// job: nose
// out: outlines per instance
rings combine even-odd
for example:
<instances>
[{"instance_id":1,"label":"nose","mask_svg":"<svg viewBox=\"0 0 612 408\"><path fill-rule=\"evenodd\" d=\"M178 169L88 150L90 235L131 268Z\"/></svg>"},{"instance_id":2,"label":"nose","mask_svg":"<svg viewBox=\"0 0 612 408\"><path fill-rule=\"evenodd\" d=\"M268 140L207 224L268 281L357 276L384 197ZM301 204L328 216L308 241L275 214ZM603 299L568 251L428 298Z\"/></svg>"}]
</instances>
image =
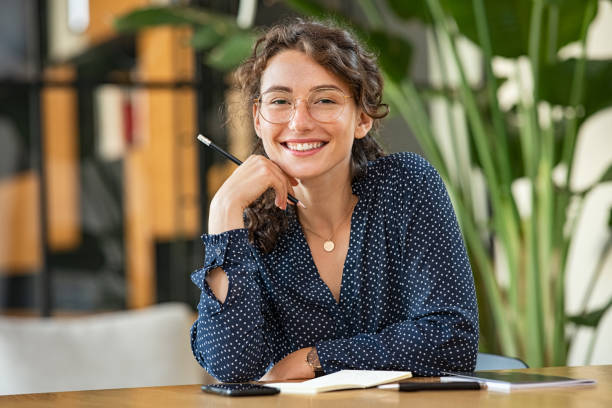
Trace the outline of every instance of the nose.
<instances>
[{"instance_id":1,"label":"nose","mask_svg":"<svg viewBox=\"0 0 612 408\"><path fill-rule=\"evenodd\" d=\"M295 102L293 114L290 120L288 125L291 130L298 132L303 132L308 130L312 128L313 123L313 119L310 115L308 108L308 104L305 100L297 99Z\"/></svg>"}]
</instances>

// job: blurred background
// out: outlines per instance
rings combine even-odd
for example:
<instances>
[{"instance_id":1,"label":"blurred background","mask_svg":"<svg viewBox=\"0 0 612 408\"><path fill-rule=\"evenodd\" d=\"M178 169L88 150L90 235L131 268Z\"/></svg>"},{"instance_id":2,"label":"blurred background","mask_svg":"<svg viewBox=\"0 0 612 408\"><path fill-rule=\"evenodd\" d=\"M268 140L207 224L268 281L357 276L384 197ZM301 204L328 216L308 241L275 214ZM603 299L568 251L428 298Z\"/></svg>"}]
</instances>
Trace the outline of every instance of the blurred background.
<instances>
[{"instance_id":1,"label":"blurred background","mask_svg":"<svg viewBox=\"0 0 612 408\"><path fill-rule=\"evenodd\" d=\"M612 136L612 1L522 0L501 5L489 0L451 1L337 0L329 1L233 0L0 0L0 366L12 374L19 369L22 376L0 392L149 385L208 381L189 356L188 330L200 295L188 277L204 260L200 235L206 232L208 201L235 166L197 143L194 136L201 132L242 159L249 155L253 139L250 118L238 108L239 98L232 86L231 71L247 54L258 30L290 16L328 17L351 26L378 56L387 82L385 100L393 111L377 137L388 152L415 151L430 160L442 174L453 200L473 264L482 322L481 350L524 358L531 366L612 364L612 256ZM126 380L58 380L53 385L31 376L58 347L73 356L67 370L98 364L71 353L82 344L91 354L112 344L125 346L115 352L133 356L137 347L161 341L160 347L125 363L138 367L135 371L124 370ZM171 348L180 349L179 362L165 377L143 378L147 370L161 371L153 357ZM62 367L52 360L47 369Z\"/></svg>"}]
</instances>

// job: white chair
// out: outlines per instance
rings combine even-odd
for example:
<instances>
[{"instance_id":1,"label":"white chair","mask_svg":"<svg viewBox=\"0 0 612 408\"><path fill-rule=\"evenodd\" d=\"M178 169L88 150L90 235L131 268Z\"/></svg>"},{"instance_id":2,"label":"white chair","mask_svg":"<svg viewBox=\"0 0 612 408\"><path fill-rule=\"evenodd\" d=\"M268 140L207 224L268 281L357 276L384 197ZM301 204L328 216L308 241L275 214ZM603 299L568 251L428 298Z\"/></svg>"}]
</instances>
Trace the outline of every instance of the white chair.
<instances>
[{"instance_id":1,"label":"white chair","mask_svg":"<svg viewBox=\"0 0 612 408\"><path fill-rule=\"evenodd\" d=\"M529 368L527 364L521 360L517 358L509 357L498 355L486 353L478 353L475 371L490 370L515 369Z\"/></svg>"},{"instance_id":2,"label":"white chair","mask_svg":"<svg viewBox=\"0 0 612 408\"><path fill-rule=\"evenodd\" d=\"M186 305L179 303L167 303L144 309L109 313L85 317L65 318L16 318L0 317L0 394L12 394L97 389L189 384L210 382L211 377L196 363L189 346L189 330L195 315Z\"/></svg>"}]
</instances>

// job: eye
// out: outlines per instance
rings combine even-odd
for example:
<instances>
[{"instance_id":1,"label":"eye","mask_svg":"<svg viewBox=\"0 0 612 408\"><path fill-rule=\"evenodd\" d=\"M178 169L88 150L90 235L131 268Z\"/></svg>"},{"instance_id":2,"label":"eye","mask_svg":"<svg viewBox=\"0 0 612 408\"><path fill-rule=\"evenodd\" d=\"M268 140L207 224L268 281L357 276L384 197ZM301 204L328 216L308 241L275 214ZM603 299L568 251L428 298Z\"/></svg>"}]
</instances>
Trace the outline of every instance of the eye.
<instances>
[{"instance_id":1,"label":"eye","mask_svg":"<svg viewBox=\"0 0 612 408\"><path fill-rule=\"evenodd\" d=\"M268 102L269 104L274 105L286 105L290 104L290 101L287 99L281 98L277 98Z\"/></svg>"},{"instance_id":2,"label":"eye","mask_svg":"<svg viewBox=\"0 0 612 408\"><path fill-rule=\"evenodd\" d=\"M342 94L335 90L323 89L313 92L310 97L311 104L316 105L337 105L342 104L343 98Z\"/></svg>"},{"instance_id":3,"label":"eye","mask_svg":"<svg viewBox=\"0 0 612 408\"><path fill-rule=\"evenodd\" d=\"M315 100L315 103L318 104L334 104L338 103L334 100L329 98L320 98L317 100Z\"/></svg>"}]
</instances>

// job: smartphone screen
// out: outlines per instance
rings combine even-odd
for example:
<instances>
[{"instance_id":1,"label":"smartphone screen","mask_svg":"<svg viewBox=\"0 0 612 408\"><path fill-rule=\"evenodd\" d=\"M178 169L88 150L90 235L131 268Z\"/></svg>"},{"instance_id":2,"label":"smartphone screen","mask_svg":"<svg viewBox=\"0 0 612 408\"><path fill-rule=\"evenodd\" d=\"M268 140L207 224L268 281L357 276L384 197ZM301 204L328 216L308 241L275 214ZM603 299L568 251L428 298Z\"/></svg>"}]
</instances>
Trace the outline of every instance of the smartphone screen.
<instances>
[{"instance_id":1,"label":"smartphone screen","mask_svg":"<svg viewBox=\"0 0 612 408\"><path fill-rule=\"evenodd\" d=\"M204 385L200 388L205 392L213 393L226 396L244 396L267 395L271 395L279 393L278 388L268 387L263 385L247 383L222 383L218 384Z\"/></svg>"}]
</instances>

